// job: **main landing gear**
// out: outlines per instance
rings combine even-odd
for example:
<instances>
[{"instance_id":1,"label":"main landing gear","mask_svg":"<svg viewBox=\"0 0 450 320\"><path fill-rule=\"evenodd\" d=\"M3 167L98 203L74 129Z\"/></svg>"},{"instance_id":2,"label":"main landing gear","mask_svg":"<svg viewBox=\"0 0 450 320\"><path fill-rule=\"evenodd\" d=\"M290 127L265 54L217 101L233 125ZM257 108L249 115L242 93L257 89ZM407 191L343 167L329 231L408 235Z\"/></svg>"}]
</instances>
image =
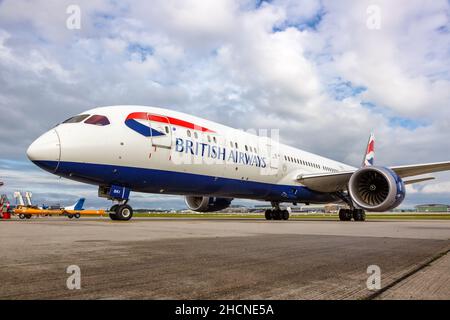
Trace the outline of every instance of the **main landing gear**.
<instances>
[{"instance_id":1,"label":"main landing gear","mask_svg":"<svg viewBox=\"0 0 450 320\"><path fill-rule=\"evenodd\" d=\"M290 215L288 210L284 209L285 210L280 209L279 204L274 204L273 202L273 209L269 209L265 211L265 216L266 220L288 220Z\"/></svg>"},{"instance_id":2,"label":"main landing gear","mask_svg":"<svg viewBox=\"0 0 450 320\"><path fill-rule=\"evenodd\" d=\"M117 204L112 206L109 211L110 211L109 216L112 220L116 220L127 221L131 219L133 215L133 208L125 203L123 204Z\"/></svg>"},{"instance_id":3,"label":"main landing gear","mask_svg":"<svg viewBox=\"0 0 450 320\"><path fill-rule=\"evenodd\" d=\"M279 210L273 209L275 210L266 210L265 212L265 216L266 220L288 220L289 218L289 212L286 210Z\"/></svg>"},{"instance_id":4,"label":"main landing gear","mask_svg":"<svg viewBox=\"0 0 450 320\"><path fill-rule=\"evenodd\" d=\"M351 198L348 194L348 192L340 192L335 194L344 202L349 206L349 209L340 209L339 212L339 217L340 221L351 221L352 219L355 221L365 221L366 218L365 211L362 209L355 208L354 204Z\"/></svg>"},{"instance_id":5,"label":"main landing gear","mask_svg":"<svg viewBox=\"0 0 450 320\"><path fill-rule=\"evenodd\" d=\"M353 217L354 222L355 221L365 221L366 216L365 215L365 211L361 209L358 209L354 208L352 209L340 209L339 212L339 217L340 221L351 221Z\"/></svg>"}]
</instances>

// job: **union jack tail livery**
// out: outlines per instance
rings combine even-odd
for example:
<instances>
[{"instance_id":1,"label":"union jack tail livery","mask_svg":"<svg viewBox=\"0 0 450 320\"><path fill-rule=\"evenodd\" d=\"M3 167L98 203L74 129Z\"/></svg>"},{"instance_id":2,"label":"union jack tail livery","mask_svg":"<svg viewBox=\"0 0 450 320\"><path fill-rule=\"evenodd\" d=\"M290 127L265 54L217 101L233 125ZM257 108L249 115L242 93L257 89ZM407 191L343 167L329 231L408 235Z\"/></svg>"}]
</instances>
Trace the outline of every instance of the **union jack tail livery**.
<instances>
[{"instance_id":1,"label":"union jack tail livery","mask_svg":"<svg viewBox=\"0 0 450 320\"><path fill-rule=\"evenodd\" d=\"M371 166L374 164L374 148L375 138L373 133L370 134L370 135L366 149L366 151L362 166L364 167Z\"/></svg>"}]
</instances>

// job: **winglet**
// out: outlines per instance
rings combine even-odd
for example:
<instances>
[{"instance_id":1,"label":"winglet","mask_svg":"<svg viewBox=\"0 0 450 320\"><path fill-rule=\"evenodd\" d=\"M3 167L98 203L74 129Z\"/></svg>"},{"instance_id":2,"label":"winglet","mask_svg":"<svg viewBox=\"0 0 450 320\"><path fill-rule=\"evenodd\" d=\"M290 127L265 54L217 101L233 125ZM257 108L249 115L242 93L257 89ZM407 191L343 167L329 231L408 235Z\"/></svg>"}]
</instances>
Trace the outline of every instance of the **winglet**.
<instances>
[{"instance_id":1,"label":"winglet","mask_svg":"<svg viewBox=\"0 0 450 320\"><path fill-rule=\"evenodd\" d=\"M374 163L374 150L375 138L373 133L371 133L368 141L364 158L362 165L363 167L368 166L372 166Z\"/></svg>"}]
</instances>

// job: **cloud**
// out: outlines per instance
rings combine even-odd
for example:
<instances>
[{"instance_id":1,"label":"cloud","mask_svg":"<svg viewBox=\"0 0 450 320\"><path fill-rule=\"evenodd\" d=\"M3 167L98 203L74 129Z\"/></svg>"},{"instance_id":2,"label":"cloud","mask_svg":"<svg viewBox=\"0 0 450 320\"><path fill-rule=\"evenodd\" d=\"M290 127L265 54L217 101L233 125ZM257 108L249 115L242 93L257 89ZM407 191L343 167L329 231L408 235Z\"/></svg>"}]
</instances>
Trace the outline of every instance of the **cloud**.
<instances>
[{"instance_id":1,"label":"cloud","mask_svg":"<svg viewBox=\"0 0 450 320\"><path fill-rule=\"evenodd\" d=\"M5 0L0 2L0 113L0 135L1 160L26 163L24 152L33 139L60 121L94 106L118 104L138 104L168 107L243 129L278 128L283 142L358 166L369 131L376 133L376 163L386 165L449 160L450 138L450 60L449 5L447 1L434 1L424 6L422 1L347 1L242 1L220 0L212 2L196 0L182 1L77 1L82 11L81 30L66 29L67 7L72 1L35 1ZM63 197L89 190L90 197L95 198L95 188L70 182L52 181L49 175L29 166L26 172L37 183L32 187L45 193L57 185L68 191ZM438 174L442 186L414 189L406 201L413 201L423 195L436 195L443 203L450 193L444 186L450 179L447 174ZM17 187L27 183L27 176L18 174L21 164L15 163L0 175L8 175L8 184ZM367 29L367 7L372 4L379 5L381 22L379 31ZM168 203L182 204L180 198L169 197Z\"/></svg>"}]
</instances>

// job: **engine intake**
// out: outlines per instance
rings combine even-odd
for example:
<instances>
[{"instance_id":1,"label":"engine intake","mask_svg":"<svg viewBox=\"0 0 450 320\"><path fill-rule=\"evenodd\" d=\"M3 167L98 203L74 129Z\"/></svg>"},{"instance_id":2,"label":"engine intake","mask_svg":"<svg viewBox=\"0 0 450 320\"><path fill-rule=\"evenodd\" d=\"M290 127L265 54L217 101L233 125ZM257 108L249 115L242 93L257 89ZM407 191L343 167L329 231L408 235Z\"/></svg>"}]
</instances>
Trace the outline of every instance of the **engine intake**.
<instances>
[{"instance_id":1,"label":"engine intake","mask_svg":"<svg viewBox=\"0 0 450 320\"><path fill-rule=\"evenodd\" d=\"M185 196L185 202L189 209L194 211L201 212L209 212L218 211L226 208L230 206L232 198L219 198L213 197L191 196Z\"/></svg>"},{"instance_id":2,"label":"engine intake","mask_svg":"<svg viewBox=\"0 0 450 320\"><path fill-rule=\"evenodd\" d=\"M351 177L349 183L349 194L353 201L361 208L367 210L379 212L391 210L399 205L403 200L405 196L405 187L401 178L394 172L388 168L371 166L362 168L355 172Z\"/></svg>"}]
</instances>

